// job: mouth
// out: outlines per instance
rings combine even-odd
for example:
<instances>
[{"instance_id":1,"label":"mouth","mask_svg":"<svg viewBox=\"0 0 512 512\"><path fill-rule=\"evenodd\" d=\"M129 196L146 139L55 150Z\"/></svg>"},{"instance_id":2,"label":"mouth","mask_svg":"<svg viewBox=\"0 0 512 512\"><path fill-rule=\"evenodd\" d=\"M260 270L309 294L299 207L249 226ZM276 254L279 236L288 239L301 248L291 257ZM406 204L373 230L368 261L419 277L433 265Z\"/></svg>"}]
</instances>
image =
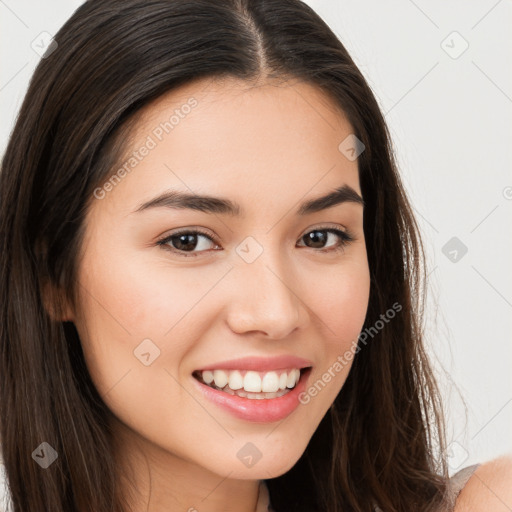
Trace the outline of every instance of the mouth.
<instances>
[{"instance_id":1,"label":"mouth","mask_svg":"<svg viewBox=\"0 0 512 512\"><path fill-rule=\"evenodd\" d=\"M201 383L209 387L233 396L255 400L267 400L281 397L289 393L296 388L298 384L304 380L310 372L312 366L301 368L285 368L280 370L264 371L262 372L250 370L225 370L221 369L209 370L197 370L192 373L193 377Z\"/></svg>"}]
</instances>

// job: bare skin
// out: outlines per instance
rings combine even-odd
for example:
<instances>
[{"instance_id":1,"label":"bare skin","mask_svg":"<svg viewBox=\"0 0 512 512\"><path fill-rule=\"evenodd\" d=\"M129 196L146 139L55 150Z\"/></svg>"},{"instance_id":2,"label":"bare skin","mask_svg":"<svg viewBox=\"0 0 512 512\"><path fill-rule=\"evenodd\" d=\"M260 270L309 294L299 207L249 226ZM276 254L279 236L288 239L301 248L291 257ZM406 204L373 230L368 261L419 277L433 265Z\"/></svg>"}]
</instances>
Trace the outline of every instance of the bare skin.
<instances>
[{"instance_id":1,"label":"bare skin","mask_svg":"<svg viewBox=\"0 0 512 512\"><path fill-rule=\"evenodd\" d=\"M347 120L320 91L304 83L250 86L237 81L202 81L185 85L150 104L138 120L129 143L128 155L142 147L151 135L157 144L118 183L92 202L88 215L79 272L80 296L78 311L68 310L67 318L76 324L92 380L113 414L120 460L138 489L132 503L134 512L255 512L260 480L281 476L296 463L345 381L351 366L350 360L307 405L301 405L282 421L269 423L243 421L207 400L195 385L192 371L215 362L239 357L293 354L313 362L309 383L317 382L346 350L353 350L367 311L370 282L363 228L363 205L349 201L302 217L295 212L300 202L322 196L345 184L361 195L356 161L349 160L337 147L354 131ZM143 203L170 189L225 197L240 204L246 215L210 214L195 210L159 207L135 211ZM192 257L181 256L156 242L180 228L202 228L214 241L200 235ZM158 141L153 131L193 96L198 104ZM263 249L258 258L248 264L235 249L249 236ZM147 367L133 353L146 338L161 351ZM263 455L252 468L242 464L236 453L250 441ZM348 230L354 240L341 247L343 240L324 229ZM320 230L326 241L308 246L305 234Z\"/></svg>"},{"instance_id":2,"label":"bare skin","mask_svg":"<svg viewBox=\"0 0 512 512\"><path fill-rule=\"evenodd\" d=\"M512 454L508 453L486 462L480 465L475 471L462 490L456 501L455 512L486 512L491 510L494 512L509 512L512 508Z\"/></svg>"}]
</instances>

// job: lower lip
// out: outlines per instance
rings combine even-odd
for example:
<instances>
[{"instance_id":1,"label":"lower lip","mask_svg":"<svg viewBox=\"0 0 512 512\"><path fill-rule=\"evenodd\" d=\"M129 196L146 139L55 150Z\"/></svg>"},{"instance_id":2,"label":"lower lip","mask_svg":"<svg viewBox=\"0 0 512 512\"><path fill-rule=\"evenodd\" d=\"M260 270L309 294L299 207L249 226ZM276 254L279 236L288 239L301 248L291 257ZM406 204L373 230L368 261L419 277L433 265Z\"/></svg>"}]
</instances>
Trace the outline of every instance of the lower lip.
<instances>
[{"instance_id":1,"label":"lower lip","mask_svg":"<svg viewBox=\"0 0 512 512\"><path fill-rule=\"evenodd\" d=\"M306 389L306 383L311 372L311 369L308 370L301 374L299 381L295 387L285 395L276 398L266 399L251 399L229 394L211 387L192 377L195 383L208 399L220 407L226 410L236 417L247 421L268 423L282 420L292 413L296 409L300 403L298 397Z\"/></svg>"}]
</instances>

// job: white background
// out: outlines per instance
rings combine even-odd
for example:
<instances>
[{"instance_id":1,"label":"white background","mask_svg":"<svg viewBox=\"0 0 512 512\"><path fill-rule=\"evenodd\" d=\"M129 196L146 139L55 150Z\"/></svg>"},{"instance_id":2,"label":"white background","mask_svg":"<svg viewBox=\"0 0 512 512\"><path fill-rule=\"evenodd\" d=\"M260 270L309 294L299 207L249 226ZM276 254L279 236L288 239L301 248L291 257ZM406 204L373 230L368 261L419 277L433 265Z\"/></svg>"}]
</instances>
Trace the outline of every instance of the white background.
<instances>
[{"instance_id":1,"label":"white background","mask_svg":"<svg viewBox=\"0 0 512 512\"><path fill-rule=\"evenodd\" d=\"M464 466L512 452L512 270L511 220L512 216L512 47L510 34L512 7L510 0L483 0L478 2L409 0L367 1L307 0L337 34L368 81L380 104L390 128L402 175L421 227L428 255L429 291L426 328L428 344L445 398L452 473ZM44 31L54 34L81 2L68 0L37 1L19 0L0 0L1 73L0 78L0 150L2 154L33 70L40 58L30 45ZM454 236L468 248L461 258L460 248L444 246ZM468 406L467 415L455 387L459 388Z\"/></svg>"}]
</instances>

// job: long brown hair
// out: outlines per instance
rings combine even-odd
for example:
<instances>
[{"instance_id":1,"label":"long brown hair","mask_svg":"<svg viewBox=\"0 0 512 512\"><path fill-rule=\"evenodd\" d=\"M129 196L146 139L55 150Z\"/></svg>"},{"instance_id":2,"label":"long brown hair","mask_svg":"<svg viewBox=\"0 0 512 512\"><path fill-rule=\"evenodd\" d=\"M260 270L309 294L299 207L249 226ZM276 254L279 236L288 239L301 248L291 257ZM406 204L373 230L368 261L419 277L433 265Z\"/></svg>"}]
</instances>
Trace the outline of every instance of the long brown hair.
<instances>
[{"instance_id":1,"label":"long brown hair","mask_svg":"<svg viewBox=\"0 0 512 512\"><path fill-rule=\"evenodd\" d=\"M14 511L91 512L128 512L126 497L119 494L119 476L113 453L108 410L89 377L75 325L54 320L45 306L45 283L61 290L72 305L77 295L76 273L86 211L94 189L110 175L121 155L127 130L143 106L179 85L204 77L234 77L247 81L292 77L321 88L344 113L366 149L359 157L359 177L365 205L364 229L371 279L370 299L363 331L370 329L395 302L402 311L359 348L346 382L297 463L285 475L267 480L273 507L278 512L372 511L375 504L387 512L434 511L446 492L447 470L443 413L439 393L423 343L422 322L425 275L424 256L418 229L399 177L386 123L370 88L338 38L312 9L299 0L86 0L55 36L58 47L50 48L35 70L4 156L0 178L0 430L5 468ZM32 451L45 441L59 454L57 460L44 472L32 459ZM58 312L57 297L51 307Z\"/></svg>"}]
</instances>

